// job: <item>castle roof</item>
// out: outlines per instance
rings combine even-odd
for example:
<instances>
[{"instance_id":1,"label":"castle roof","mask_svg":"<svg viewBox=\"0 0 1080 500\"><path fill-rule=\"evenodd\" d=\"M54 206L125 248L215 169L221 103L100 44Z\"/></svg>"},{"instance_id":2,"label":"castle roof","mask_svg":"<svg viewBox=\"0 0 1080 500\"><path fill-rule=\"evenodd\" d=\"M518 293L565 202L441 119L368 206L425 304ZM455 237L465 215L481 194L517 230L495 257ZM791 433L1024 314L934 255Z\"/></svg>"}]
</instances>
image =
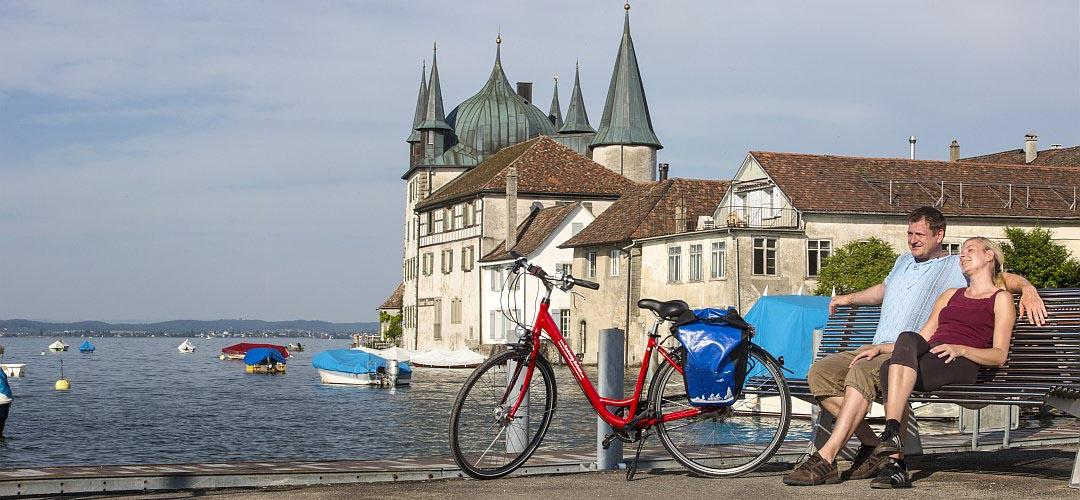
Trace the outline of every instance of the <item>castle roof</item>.
<instances>
[{"instance_id":1,"label":"castle roof","mask_svg":"<svg viewBox=\"0 0 1080 500\"><path fill-rule=\"evenodd\" d=\"M596 136L591 144L592 147L607 145L647 145L659 149L663 147L654 132L629 26L629 5L626 5L623 33L608 91L603 114Z\"/></svg>"},{"instance_id":2,"label":"castle roof","mask_svg":"<svg viewBox=\"0 0 1080 500\"><path fill-rule=\"evenodd\" d=\"M417 129L424 120L427 96L426 71L426 64L422 66L420 82L411 133L405 141L411 143L420 142L421 138L421 132Z\"/></svg>"},{"instance_id":3,"label":"castle roof","mask_svg":"<svg viewBox=\"0 0 1080 500\"><path fill-rule=\"evenodd\" d=\"M516 167L518 174L518 196L554 196L570 199L616 199L636 183L583 156L545 136L541 136L503 149L483 161L475 167L453 179L415 207L417 211L445 205L482 194L505 194L506 174L509 167Z\"/></svg>"},{"instance_id":4,"label":"castle roof","mask_svg":"<svg viewBox=\"0 0 1080 500\"><path fill-rule=\"evenodd\" d=\"M580 86L580 68L576 64L575 71L575 79L570 104L568 108L566 118L563 125L559 130L559 134L584 133L591 133L595 131L589 123L586 108L583 101L582 92Z\"/></svg>"}]
</instances>

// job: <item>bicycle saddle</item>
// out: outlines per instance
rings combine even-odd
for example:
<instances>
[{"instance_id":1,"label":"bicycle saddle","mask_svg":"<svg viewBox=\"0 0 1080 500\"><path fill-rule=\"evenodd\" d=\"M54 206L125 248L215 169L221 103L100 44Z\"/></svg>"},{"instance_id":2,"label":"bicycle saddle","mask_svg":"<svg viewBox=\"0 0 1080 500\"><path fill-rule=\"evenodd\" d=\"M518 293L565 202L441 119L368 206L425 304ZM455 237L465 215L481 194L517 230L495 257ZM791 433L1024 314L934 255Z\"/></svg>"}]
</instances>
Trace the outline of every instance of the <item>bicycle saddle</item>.
<instances>
[{"instance_id":1,"label":"bicycle saddle","mask_svg":"<svg viewBox=\"0 0 1080 500\"><path fill-rule=\"evenodd\" d=\"M674 300L662 302L652 299L642 299L637 302L638 307L650 310L658 314L661 318L668 319L675 319L684 313L689 311L690 307L685 301L679 300Z\"/></svg>"}]
</instances>

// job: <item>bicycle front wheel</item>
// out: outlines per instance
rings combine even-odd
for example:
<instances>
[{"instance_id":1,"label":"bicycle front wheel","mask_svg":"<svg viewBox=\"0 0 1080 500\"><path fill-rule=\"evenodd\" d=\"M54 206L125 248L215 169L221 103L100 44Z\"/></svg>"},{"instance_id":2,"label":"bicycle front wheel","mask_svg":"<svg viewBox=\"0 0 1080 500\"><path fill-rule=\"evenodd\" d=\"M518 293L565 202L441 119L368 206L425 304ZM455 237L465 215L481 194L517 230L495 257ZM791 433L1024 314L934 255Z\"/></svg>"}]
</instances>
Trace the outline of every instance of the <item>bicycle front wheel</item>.
<instances>
[{"instance_id":1,"label":"bicycle front wheel","mask_svg":"<svg viewBox=\"0 0 1080 500\"><path fill-rule=\"evenodd\" d=\"M744 390L731 407L711 408L693 417L657 424L657 433L668 452L682 465L700 475L712 477L734 476L752 471L767 461L781 446L786 435L791 415L790 393L780 367L757 346L752 345L749 354ZM665 364L650 387L650 400L660 416L690 408L683 377L671 364Z\"/></svg>"},{"instance_id":2,"label":"bicycle front wheel","mask_svg":"<svg viewBox=\"0 0 1080 500\"><path fill-rule=\"evenodd\" d=\"M535 452L549 427L556 403L556 389L554 373L549 363L542 357L537 357L527 394L514 416L508 415L517 401L527 372L528 352L510 350L488 359L470 375L457 397L452 410L449 428L449 444L454 458L460 468L471 477L479 479L492 479L502 477L516 470Z\"/></svg>"}]
</instances>

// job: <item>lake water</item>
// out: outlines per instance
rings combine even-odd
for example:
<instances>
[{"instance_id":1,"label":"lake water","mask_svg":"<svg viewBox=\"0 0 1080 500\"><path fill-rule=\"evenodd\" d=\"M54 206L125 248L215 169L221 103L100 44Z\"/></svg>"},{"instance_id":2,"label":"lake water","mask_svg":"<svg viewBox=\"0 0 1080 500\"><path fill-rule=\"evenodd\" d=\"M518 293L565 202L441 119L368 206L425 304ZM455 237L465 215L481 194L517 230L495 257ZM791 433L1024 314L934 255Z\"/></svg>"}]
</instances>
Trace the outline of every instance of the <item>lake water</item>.
<instances>
[{"instance_id":1,"label":"lake water","mask_svg":"<svg viewBox=\"0 0 1080 500\"><path fill-rule=\"evenodd\" d=\"M191 339L198 349L190 355L178 352L179 338L94 338L95 354L78 353L81 338L63 338L71 347L69 352L41 354L56 338L1 338L0 343L6 347L5 363L27 363L25 378L9 378L15 397L0 450L0 468L57 465L167 463L272 460L370 459L435 455L448 457L447 428L451 405L470 370L415 369L411 387L392 389L325 385L320 382L310 359L323 350L348 347L348 340L285 339ZM559 406L542 448L593 448L595 444L595 415L566 369L557 365ZM222 347L241 341L278 343L302 342L306 349L289 359L287 374L273 376L247 374L241 361L222 361L217 358ZM60 378L60 359L72 390L64 392L54 390L54 382ZM789 437L806 437L807 423L794 421Z\"/></svg>"}]
</instances>

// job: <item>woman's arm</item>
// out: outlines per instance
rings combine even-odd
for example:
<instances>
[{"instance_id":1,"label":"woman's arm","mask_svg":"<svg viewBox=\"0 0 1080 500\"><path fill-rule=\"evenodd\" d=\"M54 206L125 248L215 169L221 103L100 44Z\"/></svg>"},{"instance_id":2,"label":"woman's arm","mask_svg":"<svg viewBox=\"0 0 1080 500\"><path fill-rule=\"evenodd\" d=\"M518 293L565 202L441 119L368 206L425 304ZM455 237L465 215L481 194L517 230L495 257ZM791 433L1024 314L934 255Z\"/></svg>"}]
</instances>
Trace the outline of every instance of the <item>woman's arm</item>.
<instances>
[{"instance_id":1,"label":"woman's arm","mask_svg":"<svg viewBox=\"0 0 1080 500\"><path fill-rule=\"evenodd\" d=\"M1002 277L1005 283L1006 288L1009 292L1020 295L1020 315L1022 316L1026 314L1030 323L1039 326L1043 325L1047 316L1047 311L1044 303L1034 286L1022 276L1010 273L1003 272Z\"/></svg>"},{"instance_id":2,"label":"woman's arm","mask_svg":"<svg viewBox=\"0 0 1080 500\"><path fill-rule=\"evenodd\" d=\"M1002 366L1007 360L1012 333L1016 318L1016 312L1011 297L1007 294L1000 293L995 296L994 315L994 329L992 347L981 349L952 344L944 344L933 347L930 351L941 357L946 357L946 363L957 357L963 357L983 366Z\"/></svg>"}]
</instances>

